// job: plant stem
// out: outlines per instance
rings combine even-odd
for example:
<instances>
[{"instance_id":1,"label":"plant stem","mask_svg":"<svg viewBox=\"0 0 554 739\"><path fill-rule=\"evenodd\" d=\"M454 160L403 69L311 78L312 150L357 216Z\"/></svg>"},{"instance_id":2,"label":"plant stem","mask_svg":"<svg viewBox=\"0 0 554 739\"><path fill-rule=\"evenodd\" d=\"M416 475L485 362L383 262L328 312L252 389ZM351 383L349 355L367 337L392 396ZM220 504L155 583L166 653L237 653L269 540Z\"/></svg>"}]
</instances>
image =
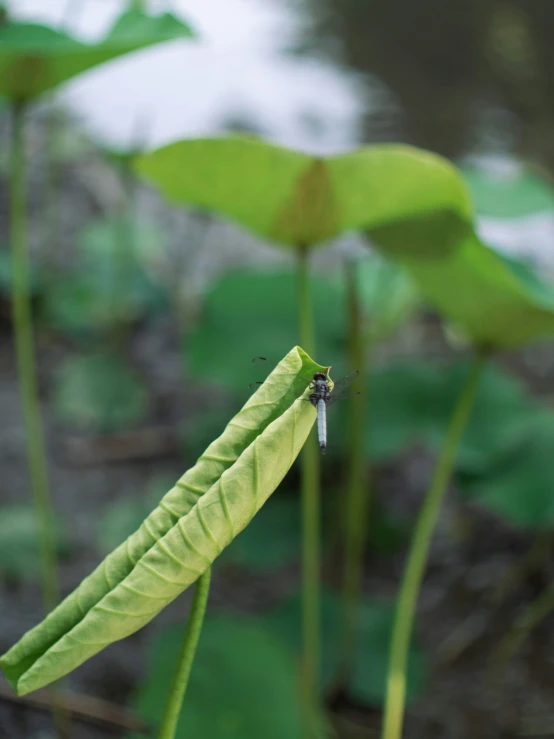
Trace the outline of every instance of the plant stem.
<instances>
[{"instance_id":1,"label":"plant stem","mask_svg":"<svg viewBox=\"0 0 554 739\"><path fill-rule=\"evenodd\" d=\"M554 610L554 586L549 586L534 600L529 604L500 642L490 658L489 677L498 679L502 674L504 668L525 640L544 618Z\"/></svg>"},{"instance_id":2,"label":"plant stem","mask_svg":"<svg viewBox=\"0 0 554 739\"><path fill-rule=\"evenodd\" d=\"M25 108L23 104L15 102L12 109L11 188L11 224L12 296L14 332L21 400L33 499L38 531L43 601L46 612L50 611L59 601L54 519L50 496L46 455L41 421L37 382L29 282L29 264L27 252L25 191L24 130Z\"/></svg>"},{"instance_id":3,"label":"plant stem","mask_svg":"<svg viewBox=\"0 0 554 739\"><path fill-rule=\"evenodd\" d=\"M406 674L409 648L417 600L428 556L429 548L443 498L449 482L457 450L473 406L485 358L483 354L476 354L473 359L467 378L453 413L436 466L433 478L425 498L416 523L411 546L398 597L391 647L387 683L387 692L382 735L382 739L400 739L401 735L405 708L406 686Z\"/></svg>"},{"instance_id":4,"label":"plant stem","mask_svg":"<svg viewBox=\"0 0 554 739\"><path fill-rule=\"evenodd\" d=\"M211 567L196 581L194 596L190 613L181 649L166 703L157 739L174 739L183 701L188 683L194 658L204 619L208 599L211 576Z\"/></svg>"},{"instance_id":5,"label":"plant stem","mask_svg":"<svg viewBox=\"0 0 554 739\"><path fill-rule=\"evenodd\" d=\"M25 126L25 104L15 101L12 105L12 126L10 188L10 223L13 323L18 375L34 511L37 526L43 605L46 613L52 610L59 601L58 567L56 550L55 521L50 495L46 454L41 419L35 358L29 278L29 263L27 251L24 130ZM54 722L59 736L68 736L69 730L68 718L58 697L52 696L51 703Z\"/></svg>"},{"instance_id":6,"label":"plant stem","mask_svg":"<svg viewBox=\"0 0 554 739\"><path fill-rule=\"evenodd\" d=\"M304 715L305 737L309 739L314 735L313 720L318 711L319 701L320 645L320 516L319 456L316 438L312 435L308 439L302 451L302 627L302 638L303 646L301 680ZM308 249L299 245L297 252L299 326L300 344L312 356L315 342L312 309L310 298L308 267Z\"/></svg>"},{"instance_id":7,"label":"plant stem","mask_svg":"<svg viewBox=\"0 0 554 739\"><path fill-rule=\"evenodd\" d=\"M363 557L367 540L368 522L368 513L370 502L368 484L367 457L364 446L364 427L367 423L366 412L366 373L365 369L362 315L356 279L356 269L354 263L347 263L344 268L348 295L349 321L349 363L351 372L358 370L360 374L353 389L358 390L360 394L352 398L350 408L350 434L348 468L348 488L346 504L345 543L341 607L341 632L339 638L339 651L336 683L339 689L351 673L355 657L357 627L363 571Z\"/></svg>"}]
</instances>

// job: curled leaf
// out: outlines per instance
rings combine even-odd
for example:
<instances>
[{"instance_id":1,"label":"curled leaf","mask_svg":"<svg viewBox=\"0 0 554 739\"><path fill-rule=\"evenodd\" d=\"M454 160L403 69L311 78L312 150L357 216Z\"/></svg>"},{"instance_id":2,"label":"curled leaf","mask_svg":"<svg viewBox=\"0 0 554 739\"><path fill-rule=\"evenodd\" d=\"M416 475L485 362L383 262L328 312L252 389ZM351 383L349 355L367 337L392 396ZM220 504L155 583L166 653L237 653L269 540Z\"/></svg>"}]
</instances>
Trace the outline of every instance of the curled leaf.
<instances>
[{"instance_id":1,"label":"curled leaf","mask_svg":"<svg viewBox=\"0 0 554 739\"><path fill-rule=\"evenodd\" d=\"M28 633L0 659L0 665L19 696L26 694L63 676L111 643L132 634L146 624L204 572L221 552L248 523L280 483L305 442L316 416L312 404L301 399L315 373L327 369L314 363L302 349L295 347L279 364L260 388L229 423L221 436L211 444L197 462L165 496L136 532L108 556L90 576L37 626Z\"/></svg>"}]
</instances>

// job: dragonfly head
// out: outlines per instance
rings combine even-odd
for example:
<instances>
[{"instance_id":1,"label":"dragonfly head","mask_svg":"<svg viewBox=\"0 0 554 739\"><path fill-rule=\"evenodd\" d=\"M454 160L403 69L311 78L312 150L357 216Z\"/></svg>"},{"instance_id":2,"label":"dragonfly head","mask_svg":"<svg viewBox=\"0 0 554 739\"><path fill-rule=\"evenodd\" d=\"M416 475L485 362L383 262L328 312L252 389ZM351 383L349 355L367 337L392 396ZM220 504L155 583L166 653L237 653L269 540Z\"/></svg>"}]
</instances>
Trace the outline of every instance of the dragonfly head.
<instances>
[{"instance_id":1,"label":"dragonfly head","mask_svg":"<svg viewBox=\"0 0 554 739\"><path fill-rule=\"evenodd\" d=\"M314 381L327 381L327 375L324 373L318 373L314 374Z\"/></svg>"}]
</instances>

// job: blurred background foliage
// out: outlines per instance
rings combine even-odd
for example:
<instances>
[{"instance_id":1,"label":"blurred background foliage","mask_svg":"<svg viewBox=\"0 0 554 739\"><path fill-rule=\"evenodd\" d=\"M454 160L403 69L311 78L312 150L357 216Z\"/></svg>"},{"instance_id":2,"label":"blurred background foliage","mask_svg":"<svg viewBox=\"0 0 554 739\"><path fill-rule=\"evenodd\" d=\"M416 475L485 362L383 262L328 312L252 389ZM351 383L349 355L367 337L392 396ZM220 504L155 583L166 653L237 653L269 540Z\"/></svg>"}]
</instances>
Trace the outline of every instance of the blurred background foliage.
<instances>
[{"instance_id":1,"label":"blurred background foliage","mask_svg":"<svg viewBox=\"0 0 554 739\"><path fill-rule=\"evenodd\" d=\"M265 355L271 368L297 341L295 279L292 257L211 213L170 205L137 178L131 165L145 145L149 117L129 122L134 140L119 148L99 139L66 104L51 96L30 109L27 136L32 306L36 329L40 391L49 448L62 588L66 593L139 524L161 496L219 433L264 376L252 357ZM302 27L282 56L330 61L355 80L362 108L356 144L402 141L426 148L456 161L474 202L477 232L502 267L524 285L526 305L552 305L552 218L554 214L552 119L554 114L552 25L554 8L547 0L484 0L480 2L305 0L295 5ZM481 689L486 660L510 625L544 592L552 578L554 431L552 343L503 351L486 372L457 459L451 494L440 522L411 651L407 737L547 734L552 728L550 656L554 645L549 608L500 684ZM334 685L340 562L344 546L343 500L349 440L348 407L329 411L329 446L324 468L324 628L322 673L330 719L339 737L374 736L380 721L394 598L413 522L467 366L459 351L468 345L423 295L407 266L371 250L363 234L347 234L314 254L310 279L318 360L331 362L335 379L348 372L347 301L343 264L353 264L359 289L367 380L363 445L371 494L356 663L346 682ZM299 552L299 472L295 466L276 495L216 563L210 608L178 734L209 739L300 737L297 691ZM40 617L39 562L35 521L30 509L13 349L8 219L8 106L0 108L0 318L0 640L6 648ZM72 690L128 706L147 723L159 720L187 606L179 600L148 628L104 653L70 678ZM168 5L150 14L133 2L105 32L103 47L141 46L177 36L192 44L194 26ZM50 736L50 722L29 704L13 706L4 690L0 695L0 732L8 736ZM272 134L237 101L217 129ZM435 281L446 301L463 280L455 271ZM74 723L74 738L105 736L88 718ZM484 305L490 293L469 280L465 304ZM0 35L0 83L6 76L6 45ZM497 322L509 339L515 326L501 312ZM313 139L325 120L312 113ZM482 313L475 325L492 326L492 314ZM185 83L177 94L196 104ZM115 721L114 737L132 734Z\"/></svg>"}]
</instances>

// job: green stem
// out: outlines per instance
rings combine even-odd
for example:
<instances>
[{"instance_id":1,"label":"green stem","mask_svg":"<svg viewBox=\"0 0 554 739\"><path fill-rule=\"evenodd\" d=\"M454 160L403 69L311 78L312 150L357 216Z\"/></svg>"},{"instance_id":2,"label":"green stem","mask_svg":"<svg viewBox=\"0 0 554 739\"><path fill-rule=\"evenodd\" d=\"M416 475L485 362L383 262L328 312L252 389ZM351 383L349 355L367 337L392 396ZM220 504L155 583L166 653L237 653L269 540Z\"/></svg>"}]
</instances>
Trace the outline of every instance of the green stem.
<instances>
[{"instance_id":1,"label":"green stem","mask_svg":"<svg viewBox=\"0 0 554 739\"><path fill-rule=\"evenodd\" d=\"M133 272L137 246L135 224L137 180L128 162L124 161L119 168L119 175L122 191L122 202L116 215L114 236L115 238L113 263L114 267L113 295L112 293L114 317L111 346L119 349L126 346L129 340L130 316L129 308L132 302L133 284Z\"/></svg>"},{"instance_id":2,"label":"green stem","mask_svg":"<svg viewBox=\"0 0 554 739\"><path fill-rule=\"evenodd\" d=\"M37 527L43 605L46 613L50 612L59 601L58 567L56 550L55 519L50 496L46 453L42 429L35 358L29 278L29 262L27 253L24 132L25 126L25 104L15 101L12 106L12 127L10 189L10 225L12 284L12 302L14 335L18 375L34 511ZM53 694L51 700L52 714L59 737L69 736L69 720L59 697Z\"/></svg>"},{"instance_id":3,"label":"green stem","mask_svg":"<svg viewBox=\"0 0 554 739\"><path fill-rule=\"evenodd\" d=\"M484 355L479 354L474 357L465 383L452 416L430 486L426 495L416 523L411 546L398 597L392 639L387 682L387 692L382 735L382 739L400 739L401 735L405 708L406 688L406 674L409 648L417 600L428 556L429 548L443 498L449 482L457 450L473 406L485 359Z\"/></svg>"},{"instance_id":4,"label":"green stem","mask_svg":"<svg viewBox=\"0 0 554 739\"><path fill-rule=\"evenodd\" d=\"M352 398L349 417L350 423L348 473L348 490L346 502L345 543L341 606L342 610L339 644L338 669L336 680L337 688L341 686L351 673L355 659L357 624L362 585L363 569L363 557L367 541L368 523L368 515L370 500L368 485L367 455L364 446L364 427L367 423L366 412L366 373L365 369L362 315L356 279L355 264L349 263L344 267L348 294L349 322L349 363L351 372L359 370L359 376L353 389L359 391L359 395Z\"/></svg>"},{"instance_id":5,"label":"green stem","mask_svg":"<svg viewBox=\"0 0 554 739\"><path fill-rule=\"evenodd\" d=\"M302 605L302 631L303 647L301 676L303 705L305 716L305 736L310 739L314 735L313 718L318 713L319 699L320 649L320 517L319 454L316 438L311 434L302 451ZM299 246L297 252L298 298L300 345L313 357L315 342L309 284L308 259L309 254L307 248Z\"/></svg>"},{"instance_id":6,"label":"green stem","mask_svg":"<svg viewBox=\"0 0 554 739\"><path fill-rule=\"evenodd\" d=\"M190 613L180 653L168 695L157 739L174 739L181 710L192 666L204 619L208 599L212 569L208 569L197 581Z\"/></svg>"},{"instance_id":7,"label":"green stem","mask_svg":"<svg viewBox=\"0 0 554 739\"><path fill-rule=\"evenodd\" d=\"M30 296L26 226L24 138L25 106L21 103L13 103L13 115L11 160L11 224L12 293L14 333L21 400L34 507L37 522L43 599L46 613L52 610L59 600L55 538L54 513L51 505L46 456L41 420L37 381Z\"/></svg>"}]
</instances>

